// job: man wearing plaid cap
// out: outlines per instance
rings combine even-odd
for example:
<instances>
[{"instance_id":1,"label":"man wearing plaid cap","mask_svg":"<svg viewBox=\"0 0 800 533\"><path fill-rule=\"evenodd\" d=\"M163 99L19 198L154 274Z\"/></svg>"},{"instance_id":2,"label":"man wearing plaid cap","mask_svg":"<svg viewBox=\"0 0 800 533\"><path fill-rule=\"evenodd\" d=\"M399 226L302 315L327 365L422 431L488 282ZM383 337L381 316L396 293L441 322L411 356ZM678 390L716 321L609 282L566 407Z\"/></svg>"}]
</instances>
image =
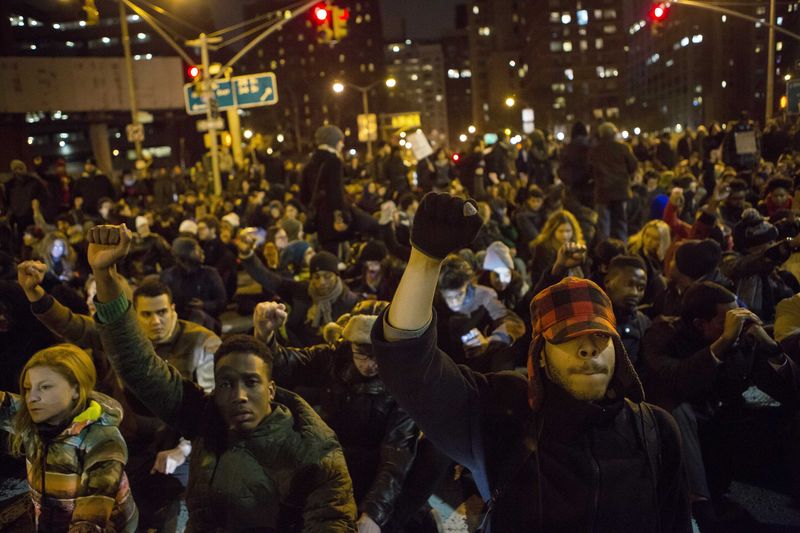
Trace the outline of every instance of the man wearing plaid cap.
<instances>
[{"instance_id":1,"label":"man wearing plaid cap","mask_svg":"<svg viewBox=\"0 0 800 533\"><path fill-rule=\"evenodd\" d=\"M645 403L641 385L617 333L611 301L592 281L570 277L540 292L531 303L532 339L529 350L528 379L516 372L481 374L456 364L436 346L436 317L431 309L441 260L450 252L468 246L481 226L474 204L446 194L428 194L421 202L412 231L412 255L391 305L372 330L373 345L383 379L392 394L439 448L471 471L482 497L487 502L484 531L502 532L523 531L692 531L678 429L667 412Z\"/></svg>"}]
</instances>

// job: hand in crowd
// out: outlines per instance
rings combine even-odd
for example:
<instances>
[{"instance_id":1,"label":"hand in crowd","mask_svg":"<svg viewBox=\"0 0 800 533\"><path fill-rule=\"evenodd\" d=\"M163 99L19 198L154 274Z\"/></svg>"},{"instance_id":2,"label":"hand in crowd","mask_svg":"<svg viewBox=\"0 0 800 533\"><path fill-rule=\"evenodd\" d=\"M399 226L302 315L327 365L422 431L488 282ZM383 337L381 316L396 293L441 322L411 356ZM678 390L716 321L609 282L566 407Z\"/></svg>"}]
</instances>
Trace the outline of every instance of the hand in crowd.
<instances>
[{"instance_id":1,"label":"hand in crowd","mask_svg":"<svg viewBox=\"0 0 800 533\"><path fill-rule=\"evenodd\" d=\"M366 513L362 513L357 521L358 533L380 533L381 529Z\"/></svg>"},{"instance_id":2,"label":"hand in crowd","mask_svg":"<svg viewBox=\"0 0 800 533\"><path fill-rule=\"evenodd\" d=\"M158 452L156 458L155 462L150 472L151 473L171 474L186 461L186 455L180 445L178 447L171 449Z\"/></svg>"},{"instance_id":3,"label":"hand in crowd","mask_svg":"<svg viewBox=\"0 0 800 533\"><path fill-rule=\"evenodd\" d=\"M581 265L585 262L587 254L587 250L586 246L571 242L567 242L560 247L557 253L556 261L552 270L555 275L562 270L574 268Z\"/></svg>"},{"instance_id":4,"label":"hand in crowd","mask_svg":"<svg viewBox=\"0 0 800 533\"><path fill-rule=\"evenodd\" d=\"M428 193L423 198L415 216L411 234L411 242L415 249L432 258L440 260L444 259L448 254L469 246L482 226L482 221L473 200L466 201L460 198L444 193Z\"/></svg>"},{"instance_id":5,"label":"hand in crowd","mask_svg":"<svg viewBox=\"0 0 800 533\"><path fill-rule=\"evenodd\" d=\"M23 262L18 265L17 270L18 283L25 293L29 301L33 302L38 300L45 294L44 290L41 286L48 268L43 262L30 260Z\"/></svg>"},{"instance_id":6,"label":"hand in crowd","mask_svg":"<svg viewBox=\"0 0 800 533\"><path fill-rule=\"evenodd\" d=\"M39 199L35 198L31 200L31 208L34 213L40 213L41 206L40 201Z\"/></svg>"},{"instance_id":7,"label":"hand in crowd","mask_svg":"<svg viewBox=\"0 0 800 533\"><path fill-rule=\"evenodd\" d=\"M720 357L725 351L736 343L740 336L745 325L749 322L759 326L763 323L752 311L744 308L737 308L727 311L723 328L723 332L717 340L712 344L711 349L715 356Z\"/></svg>"},{"instance_id":8,"label":"hand in crowd","mask_svg":"<svg viewBox=\"0 0 800 533\"><path fill-rule=\"evenodd\" d=\"M270 339L271 335L285 323L288 316L287 310L285 304L274 302L261 302L255 307L253 316L254 331L256 338L266 342Z\"/></svg>"},{"instance_id":9,"label":"hand in crowd","mask_svg":"<svg viewBox=\"0 0 800 533\"><path fill-rule=\"evenodd\" d=\"M469 358L479 356L485 352L489 345L489 339L483 335L480 331L475 331L476 334L470 337L464 344L465 352L465 356Z\"/></svg>"},{"instance_id":10,"label":"hand in crowd","mask_svg":"<svg viewBox=\"0 0 800 533\"><path fill-rule=\"evenodd\" d=\"M384 225L388 224L394 220L395 214L397 210L396 205L393 201L389 200L381 204L381 209L379 221L379 225Z\"/></svg>"},{"instance_id":11,"label":"hand in crowd","mask_svg":"<svg viewBox=\"0 0 800 533\"><path fill-rule=\"evenodd\" d=\"M683 207L685 201L683 189L679 188L680 187L676 187L672 189L669 198L669 202L679 208L679 209Z\"/></svg>"},{"instance_id":12,"label":"hand in crowd","mask_svg":"<svg viewBox=\"0 0 800 533\"><path fill-rule=\"evenodd\" d=\"M101 225L91 228L88 233L87 240L89 244L87 252L88 262L93 271L109 270L121 259L125 257L130 249L132 238L132 232L124 225Z\"/></svg>"}]
</instances>

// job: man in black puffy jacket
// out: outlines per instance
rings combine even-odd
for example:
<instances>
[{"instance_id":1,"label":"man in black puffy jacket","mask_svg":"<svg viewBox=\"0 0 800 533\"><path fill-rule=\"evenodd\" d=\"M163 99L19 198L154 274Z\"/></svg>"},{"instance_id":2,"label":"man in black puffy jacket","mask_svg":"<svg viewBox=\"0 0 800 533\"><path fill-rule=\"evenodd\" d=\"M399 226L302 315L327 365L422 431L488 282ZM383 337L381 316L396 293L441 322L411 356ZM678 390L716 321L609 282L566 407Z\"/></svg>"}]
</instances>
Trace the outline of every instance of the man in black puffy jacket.
<instances>
[{"instance_id":1,"label":"man in black puffy jacket","mask_svg":"<svg viewBox=\"0 0 800 533\"><path fill-rule=\"evenodd\" d=\"M354 493L359 513L359 531L375 531L374 527L392 530L403 517L392 514L415 455L419 431L411 417L396 404L378 375L378 368L372 353L370 332L380 310L386 308L387 302L372 300L357 305L351 314L343 315L338 322L329 324L326 330L327 343L304 348L289 348L279 345L273 332L285 322L287 315L284 304L261 302L254 312L255 337L266 343L274 353L274 378L282 387L309 387L320 390L321 417L335 432L343 448L349 472L353 481Z\"/></svg>"}]
</instances>

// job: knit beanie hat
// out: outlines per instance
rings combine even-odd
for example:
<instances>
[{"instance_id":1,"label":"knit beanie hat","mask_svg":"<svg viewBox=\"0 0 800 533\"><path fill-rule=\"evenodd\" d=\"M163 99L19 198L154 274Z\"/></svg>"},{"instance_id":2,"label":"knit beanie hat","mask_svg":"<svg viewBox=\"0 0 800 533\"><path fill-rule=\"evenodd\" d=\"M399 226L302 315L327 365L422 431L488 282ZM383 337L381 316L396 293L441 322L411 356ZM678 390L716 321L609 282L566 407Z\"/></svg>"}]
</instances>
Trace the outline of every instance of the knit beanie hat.
<instances>
[{"instance_id":1,"label":"knit beanie hat","mask_svg":"<svg viewBox=\"0 0 800 533\"><path fill-rule=\"evenodd\" d=\"M495 241L487 247L485 256L483 260L483 269L489 271L496 271L500 269L514 270L514 265L510 250L503 242Z\"/></svg>"},{"instance_id":2,"label":"knit beanie hat","mask_svg":"<svg viewBox=\"0 0 800 533\"><path fill-rule=\"evenodd\" d=\"M293 241L299 239L299 235L302 228L302 223L295 219L282 219L280 223L281 228L286 232L289 241Z\"/></svg>"},{"instance_id":3,"label":"knit beanie hat","mask_svg":"<svg viewBox=\"0 0 800 533\"><path fill-rule=\"evenodd\" d=\"M359 261L363 263L367 261L382 261L388 254L388 250L385 244L381 241L375 240L371 240L362 247L359 256Z\"/></svg>"},{"instance_id":4,"label":"knit beanie hat","mask_svg":"<svg viewBox=\"0 0 800 533\"><path fill-rule=\"evenodd\" d=\"M744 210L741 219L735 226L733 230L734 245L735 251L744 252L753 247L774 241L778 238L778 231L776 227L768 222L755 208L749 208Z\"/></svg>"},{"instance_id":5,"label":"knit beanie hat","mask_svg":"<svg viewBox=\"0 0 800 533\"><path fill-rule=\"evenodd\" d=\"M329 252L325 251L321 251L314 254L310 261L309 265L310 275L320 271L325 271L334 273L338 275L338 260L336 256Z\"/></svg>"},{"instance_id":6,"label":"knit beanie hat","mask_svg":"<svg viewBox=\"0 0 800 533\"><path fill-rule=\"evenodd\" d=\"M190 234L197 235L198 231L198 226L194 221L186 219L182 222L179 227L179 233L182 234L186 233Z\"/></svg>"},{"instance_id":7,"label":"knit beanie hat","mask_svg":"<svg viewBox=\"0 0 800 533\"><path fill-rule=\"evenodd\" d=\"M679 271L695 281L713 272L717 267L722 256L722 251L719 243L711 239L700 240L693 239L682 242L675 252L676 265Z\"/></svg>"},{"instance_id":8,"label":"knit beanie hat","mask_svg":"<svg viewBox=\"0 0 800 533\"><path fill-rule=\"evenodd\" d=\"M344 140L344 135L341 129L333 125L326 126L323 126L317 129L315 133L315 141L317 145L326 145L332 148L336 147L339 141Z\"/></svg>"},{"instance_id":9,"label":"knit beanie hat","mask_svg":"<svg viewBox=\"0 0 800 533\"><path fill-rule=\"evenodd\" d=\"M573 277L567 277L558 283L545 289L535 296L530 305L532 328L532 340L529 350L528 364L529 404L534 411L541 407L544 395L544 390L541 374L541 363L545 342L559 344L588 333L604 333L612 338L616 353L614 374L609 386L615 388L636 403L643 401L644 393L641 384L616 330L616 321L610 299L600 287L590 280Z\"/></svg>"}]
</instances>

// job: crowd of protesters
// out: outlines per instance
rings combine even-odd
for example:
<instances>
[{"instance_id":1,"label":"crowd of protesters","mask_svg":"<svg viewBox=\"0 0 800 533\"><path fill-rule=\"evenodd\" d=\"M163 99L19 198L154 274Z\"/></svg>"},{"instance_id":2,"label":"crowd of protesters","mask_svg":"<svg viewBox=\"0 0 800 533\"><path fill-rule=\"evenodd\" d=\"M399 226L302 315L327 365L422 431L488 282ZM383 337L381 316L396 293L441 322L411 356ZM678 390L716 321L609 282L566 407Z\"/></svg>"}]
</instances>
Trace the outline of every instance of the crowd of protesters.
<instances>
[{"instance_id":1,"label":"crowd of protesters","mask_svg":"<svg viewBox=\"0 0 800 533\"><path fill-rule=\"evenodd\" d=\"M313 153L299 162L254 149L244 164L223 172L223 195L216 195L202 162L188 170L142 165L111 178L88 159L80 176L70 176L64 161L14 160L0 191L0 399L0 427L4 432L2 477L20 477L24 457L32 505L20 517L7 512L1 526L23 531L177 531L182 500L188 509L190 531L437 531L441 524L427 502L446 476L463 468L485 502L484 531L561 530L690 531L690 515L702 531L753 531L753 518L729 496L732 481L742 476L743 443L753 434L779 435L770 450L749 458L759 468L781 463L789 492L800 483L800 462L792 451L800 418L800 125L771 123L763 129L743 115L737 120L673 134L630 136L609 122L588 126L577 122L564 143L538 130L515 145L501 131L492 145L478 135L458 159L441 146L419 162L393 140L381 143L374 159L364 162L344 148L345 134L332 124L317 129ZM749 399L754 388L767 395L773 410ZM587 362L577 370L565 363L571 356Z\"/></svg>"}]
</instances>

